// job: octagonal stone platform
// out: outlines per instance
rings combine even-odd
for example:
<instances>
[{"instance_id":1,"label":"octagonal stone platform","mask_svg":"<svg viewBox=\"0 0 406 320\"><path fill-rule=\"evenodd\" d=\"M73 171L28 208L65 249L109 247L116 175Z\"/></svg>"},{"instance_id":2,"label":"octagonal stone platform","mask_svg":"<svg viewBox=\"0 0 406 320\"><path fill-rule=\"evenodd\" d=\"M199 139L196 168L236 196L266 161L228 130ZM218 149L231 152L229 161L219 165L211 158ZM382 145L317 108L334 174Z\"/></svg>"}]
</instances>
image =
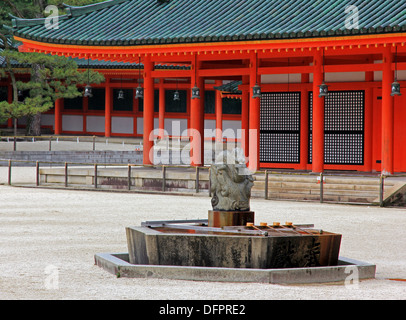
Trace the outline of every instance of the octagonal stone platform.
<instances>
[{"instance_id":1,"label":"octagonal stone platform","mask_svg":"<svg viewBox=\"0 0 406 320\"><path fill-rule=\"evenodd\" d=\"M118 277L141 278L150 278L203 281L246 282L282 284L299 284L337 282L344 281L353 275L360 279L375 279L375 265L338 256L341 242L341 235L316 229L312 225L256 226L237 226L209 227L208 220L179 221L165 221L145 222L139 227L126 227L128 249L129 253L107 253L95 255L95 264Z\"/></svg>"},{"instance_id":2,"label":"octagonal stone platform","mask_svg":"<svg viewBox=\"0 0 406 320\"><path fill-rule=\"evenodd\" d=\"M353 274L357 274L359 280L375 279L376 266L372 264L343 257L339 258L337 266L298 268L268 269L224 268L196 267L178 266L136 265L129 263L129 257L128 253L103 253L95 255L95 264L110 273L118 277L133 278L153 278L158 279L223 282L257 283L280 284L303 284L320 283L341 282L345 281Z\"/></svg>"}]
</instances>

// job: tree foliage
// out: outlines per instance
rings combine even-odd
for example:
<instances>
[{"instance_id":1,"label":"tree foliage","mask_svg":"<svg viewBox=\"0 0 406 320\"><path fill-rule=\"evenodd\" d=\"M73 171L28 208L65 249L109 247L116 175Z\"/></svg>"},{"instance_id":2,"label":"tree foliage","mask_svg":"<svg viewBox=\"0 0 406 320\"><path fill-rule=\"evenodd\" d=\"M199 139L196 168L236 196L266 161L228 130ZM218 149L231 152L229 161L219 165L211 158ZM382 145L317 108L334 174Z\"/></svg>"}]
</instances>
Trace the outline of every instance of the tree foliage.
<instances>
[{"instance_id":1,"label":"tree foliage","mask_svg":"<svg viewBox=\"0 0 406 320\"><path fill-rule=\"evenodd\" d=\"M83 94L78 88L79 85L90 83L99 83L104 80L104 76L92 70L84 71L80 71L75 61L64 57L46 55L38 53L22 53L14 50L6 49L2 54L7 61L18 61L19 64L28 66L31 74L31 78L35 77L36 81L31 81L25 82L16 80L17 98L15 96L11 104L6 101L0 102L0 117L4 120L8 118L19 118L23 116L32 116L36 114L45 112L54 106L54 102L60 98L74 98ZM15 73L19 69L12 67L5 68L4 74ZM22 92L29 92L23 101L20 97Z\"/></svg>"},{"instance_id":2,"label":"tree foliage","mask_svg":"<svg viewBox=\"0 0 406 320\"><path fill-rule=\"evenodd\" d=\"M56 5L60 10L59 14L63 14L64 8L63 3L75 6L79 6L102 2L98 0L0 0L0 77L9 77L13 87L13 98L11 104L6 101L0 102L0 123L9 118L17 119L23 116L33 117L47 111L53 107L55 101L60 98L74 98L79 96L83 93L78 89L80 85L91 83L101 83L104 79L103 75L91 70L85 72L79 71L76 63L70 58L34 53L26 53L18 52L16 44L12 40L9 28L3 26L11 26L11 16L27 19L44 17L44 10L47 5ZM17 81L16 74L26 71L30 69L31 80L27 82ZM23 100L21 93L26 93ZM22 71L21 66L24 66L25 71Z\"/></svg>"},{"instance_id":3,"label":"tree foliage","mask_svg":"<svg viewBox=\"0 0 406 320\"><path fill-rule=\"evenodd\" d=\"M28 19L42 17L44 16L44 8L48 5L53 5L57 6L60 10L60 14L64 14L64 8L63 4L74 6L82 6L107 1L99 0L0 0L0 32L4 34L8 32L3 27L3 25L7 25L11 26L11 17L8 15L11 14L16 17Z\"/></svg>"}]
</instances>

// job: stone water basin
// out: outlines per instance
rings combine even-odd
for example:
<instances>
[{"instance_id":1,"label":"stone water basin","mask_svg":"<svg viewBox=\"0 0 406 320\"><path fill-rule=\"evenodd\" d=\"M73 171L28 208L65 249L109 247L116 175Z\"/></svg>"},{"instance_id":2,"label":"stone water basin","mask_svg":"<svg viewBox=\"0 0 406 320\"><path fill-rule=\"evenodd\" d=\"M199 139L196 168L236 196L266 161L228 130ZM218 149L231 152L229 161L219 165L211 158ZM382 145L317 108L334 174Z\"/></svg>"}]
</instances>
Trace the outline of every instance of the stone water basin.
<instances>
[{"instance_id":1,"label":"stone water basin","mask_svg":"<svg viewBox=\"0 0 406 320\"><path fill-rule=\"evenodd\" d=\"M193 221L167 221L145 222L139 227L130 227L126 228L129 259L129 263L136 265L194 266L199 267L268 269L277 268L296 268L334 266L338 265L341 235L313 228L312 225L303 225L299 226L288 223L284 225L270 225L262 223L258 225L250 223L245 226L225 226L220 228L208 227L208 220L195 220Z\"/></svg>"}]
</instances>

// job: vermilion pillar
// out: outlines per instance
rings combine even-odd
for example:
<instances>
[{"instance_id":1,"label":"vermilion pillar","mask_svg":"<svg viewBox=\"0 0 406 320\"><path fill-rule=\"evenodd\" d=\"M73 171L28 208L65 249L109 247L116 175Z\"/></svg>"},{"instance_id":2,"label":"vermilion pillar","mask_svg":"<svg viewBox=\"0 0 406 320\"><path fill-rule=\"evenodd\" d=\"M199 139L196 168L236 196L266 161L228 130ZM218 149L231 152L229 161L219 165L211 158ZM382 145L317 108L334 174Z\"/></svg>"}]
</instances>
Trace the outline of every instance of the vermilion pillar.
<instances>
[{"instance_id":1,"label":"vermilion pillar","mask_svg":"<svg viewBox=\"0 0 406 320\"><path fill-rule=\"evenodd\" d=\"M309 82L309 74L301 74L301 82L302 84L301 91L300 123L300 169L305 170L307 169L307 165L309 158L309 119L308 90L304 84Z\"/></svg>"},{"instance_id":2,"label":"vermilion pillar","mask_svg":"<svg viewBox=\"0 0 406 320\"><path fill-rule=\"evenodd\" d=\"M314 68L313 77L313 119L312 123L313 127L312 134L313 141L312 152L312 171L316 173L320 173L324 171L324 98L319 98L319 85L321 85L323 80L323 62L322 51L317 51L314 55L314 59L313 64Z\"/></svg>"},{"instance_id":3,"label":"vermilion pillar","mask_svg":"<svg viewBox=\"0 0 406 320\"><path fill-rule=\"evenodd\" d=\"M197 86L200 90L200 99L191 99L190 112L190 122L189 135L191 140L190 145L190 152L191 166L201 166L203 163L204 141L204 135L203 130L204 118L204 82L203 78L198 76L199 68L199 63L193 63L193 71L191 79L191 87Z\"/></svg>"},{"instance_id":4,"label":"vermilion pillar","mask_svg":"<svg viewBox=\"0 0 406 320\"><path fill-rule=\"evenodd\" d=\"M153 164L153 160L154 130L154 82L152 77L153 65L150 56L146 56L144 60L144 100L143 123L143 165L149 165Z\"/></svg>"},{"instance_id":5,"label":"vermilion pillar","mask_svg":"<svg viewBox=\"0 0 406 320\"><path fill-rule=\"evenodd\" d=\"M62 107L62 99L57 99L55 102L55 107L54 122L55 120L54 129L54 134L56 135L60 135L62 131L62 113L61 115Z\"/></svg>"},{"instance_id":6,"label":"vermilion pillar","mask_svg":"<svg viewBox=\"0 0 406 320\"><path fill-rule=\"evenodd\" d=\"M110 137L111 135L111 120L112 102L112 90L110 86L110 82L109 79L106 79L105 86L105 137Z\"/></svg>"},{"instance_id":7,"label":"vermilion pillar","mask_svg":"<svg viewBox=\"0 0 406 320\"><path fill-rule=\"evenodd\" d=\"M204 111L205 103L205 80L203 77L199 77L198 80L198 85L201 90L200 108L199 111L200 111L199 116L200 121L199 124L199 129L198 129L201 137L200 146L201 164L203 167L204 163L204 130L205 126L204 121L205 123L204 115L205 115ZM200 64L199 67L200 69Z\"/></svg>"},{"instance_id":8,"label":"vermilion pillar","mask_svg":"<svg viewBox=\"0 0 406 320\"><path fill-rule=\"evenodd\" d=\"M248 166L251 171L255 171L259 169L259 148L260 140L259 142L260 126L260 98L253 98L252 95L253 95L252 90L255 84L261 85L260 80L257 74L258 63L256 54L252 53L250 61L250 73L249 80L250 86L249 96L250 94L249 105L249 162Z\"/></svg>"},{"instance_id":9,"label":"vermilion pillar","mask_svg":"<svg viewBox=\"0 0 406 320\"><path fill-rule=\"evenodd\" d=\"M221 142L222 140L222 130L223 128L222 123L223 119L222 102L222 98L221 93L219 90L215 90L215 105L216 125L216 131L215 136L216 142ZM222 85L222 81L218 80L216 81L215 82L215 86L220 86Z\"/></svg>"},{"instance_id":10,"label":"vermilion pillar","mask_svg":"<svg viewBox=\"0 0 406 320\"><path fill-rule=\"evenodd\" d=\"M365 138L364 149L364 165L365 171L372 171L372 166L373 168L372 162L373 154L372 156L373 144L373 88L368 86L365 90L365 119L364 134ZM374 72L365 72L365 82L374 82Z\"/></svg>"},{"instance_id":11,"label":"vermilion pillar","mask_svg":"<svg viewBox=\"0 0 406 320\"><path fill-rule=\"evenodd\" d=\"M391 85L394 80L394 74L392 68L392 57L391 48L389 47L384 48L383 57L383 68L382 91L382 166L381 168L382 174L389 175L393 174L394 170L394 163L393 159L394 149L394 100L391 94Z\"/></svg>"},{"instance_id":12,"label":"vermilion pillar","mask_svg":"<svg viewBox=\"0 0 406 320\"><path fill-rule=\"evenodd\" d=\"M164 133L165 113L165 96L164 79L160 79L159 92L159 138L162 139L164 138Z\"/></svg>"},{"instance_id":13,"label":"vermilion pillar","mask_svg":"<svg viewBox=\"0 0 406 320\"><path fill-rule=\"evenodd\" d=\"M242 93L242 102L241 123L241 127L242 131L241 136L241 146L244 151L245 157L248 158L249 156L249 113L250 95L250 91L248 90L243 90ZM248 85L249 83L249 77L247 76L243 76L243 85Z\"/></svg>"}]
</instances>

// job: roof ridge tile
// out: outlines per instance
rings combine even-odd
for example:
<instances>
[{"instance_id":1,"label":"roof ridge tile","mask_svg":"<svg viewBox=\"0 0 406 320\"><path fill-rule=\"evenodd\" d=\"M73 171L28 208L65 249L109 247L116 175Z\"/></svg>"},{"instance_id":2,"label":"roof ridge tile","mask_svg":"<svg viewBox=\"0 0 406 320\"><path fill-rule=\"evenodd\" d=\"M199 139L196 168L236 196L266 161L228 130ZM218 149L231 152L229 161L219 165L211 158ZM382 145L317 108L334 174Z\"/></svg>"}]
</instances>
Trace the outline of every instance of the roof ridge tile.
<instances>
[{"instance_id":1,"label":"roof ridge tile","mask_svg":"<svg viewBox=\"0 0 406 320\"><path fill-rule=\"evenodd\" d=\"M345 7L348 1L344 0L327 1L301 0L220 0L213 1L195 0L171 0L169 5L162 5L156 0L111 0L81 7L67 6L68 15L58 17L63 20L60 30L46 30L38 25L44 20L13 19L14 35L28 39L36 39L48 43L59 43L83 45L90 44L95 46L106 45L145 45L240 41L252 41L262 39L292 39L322 37L347 36L362 34L370 34L404 32L406 25L406 20L403 13L406 8L406 4L393 0L385 0L384 4L379 0L354 0L353 4L359 7L359 29L346 29L345 24Z\"/></svg>"},{"instance_id":2,"label":"roof ridge tile","mask_svg":"<svg viewBox=\"0 0 406 320\"><path fill-rule=\"evenodd\" d=\"M64 3L63 5L64 5L68 13L68 16L74 17L89 13L90 12L97 11L106 8L108 8L115 5L130 1L131 0L111 0L107 1L91 4L84 6L74 6L68 5Z\"/></svg>"}]
</instances>

